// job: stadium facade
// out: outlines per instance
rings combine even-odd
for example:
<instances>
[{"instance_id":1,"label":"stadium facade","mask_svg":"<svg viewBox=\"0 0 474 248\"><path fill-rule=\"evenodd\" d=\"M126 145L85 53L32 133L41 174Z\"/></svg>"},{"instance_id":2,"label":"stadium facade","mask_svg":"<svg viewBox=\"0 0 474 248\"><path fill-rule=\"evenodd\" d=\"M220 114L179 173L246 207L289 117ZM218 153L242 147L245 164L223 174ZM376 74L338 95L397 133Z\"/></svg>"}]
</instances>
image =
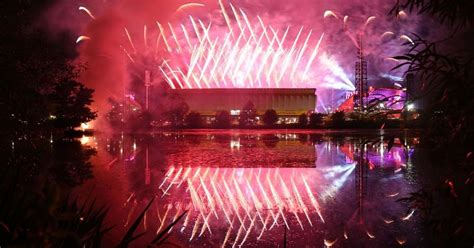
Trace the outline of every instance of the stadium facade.
<instances>
[{"instance_id":1,"label":"stadium facade","mask_svg":"<svg viewBox=\"0 0 474 248\"><path fill-rule=\"evenodd\" d=\"M223 88L217 89L177 89L173 91L189 105L189 111L200 113L206 122L211 122L218 112L223 111L228 111L234 119L237 119L242 109L246 103L250 101L254 104L257 111L257 118L261 119L266 110L272 109L276 111L279 116L279 122L288 124L293 123L297 123L299 115L314 112L316 108L316 89L312 88L258 88Z\"/></svg>"}]
</instances>

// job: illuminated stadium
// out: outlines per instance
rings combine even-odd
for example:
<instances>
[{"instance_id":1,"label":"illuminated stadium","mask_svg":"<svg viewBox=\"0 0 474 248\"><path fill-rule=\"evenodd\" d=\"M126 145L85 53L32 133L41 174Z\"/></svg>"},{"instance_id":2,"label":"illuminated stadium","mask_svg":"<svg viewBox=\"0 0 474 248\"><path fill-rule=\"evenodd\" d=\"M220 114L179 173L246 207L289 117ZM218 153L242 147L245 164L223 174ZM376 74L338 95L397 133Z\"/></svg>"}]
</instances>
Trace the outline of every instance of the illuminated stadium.
<instances>
[{"instance_id":1,"label":"illuminated stadium","mask_svg":"<svg viewBox=\"0 0 474 248\"><path fill-rule=\"evenodd\" d=\"M316 108L316 89L271 88L263 88L261 89L175 89L174 91L187 103L190 111L200 113L205 119L210 120L220 111L228 111L233 117L237 117L245 104L250 101L254 104L259 118L264 114L266 110L272 109L276 111L282 123L296 123L299 115L314 112Z\"/></svg>"}]
</instances>

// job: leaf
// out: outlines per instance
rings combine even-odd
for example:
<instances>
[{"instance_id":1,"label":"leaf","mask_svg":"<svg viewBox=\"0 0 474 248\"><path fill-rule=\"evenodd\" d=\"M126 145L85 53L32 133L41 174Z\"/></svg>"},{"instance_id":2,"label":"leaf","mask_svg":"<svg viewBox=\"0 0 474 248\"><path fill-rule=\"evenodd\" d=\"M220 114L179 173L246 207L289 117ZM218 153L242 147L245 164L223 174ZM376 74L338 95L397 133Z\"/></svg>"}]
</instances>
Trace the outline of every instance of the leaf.
<instances>
[{"instance_id":1,"label":"leaf","mask_svg":"<svg viewBox=\"0 0 474 248\"><path fill-rule=\"evenodd\" d=\"M146 212L150 207L155 198L155 195L150 201L145 208L140 214L134 222L130 227L126 233L123 237L121 241L117 246L118 247L127 247L129 243L142 236L145 233L142 233L134 237L133 235L143 218Z\"/></svg>"},{"instance_id":2,"label":"leaf","mask_svg":"<svg viewBox=\"0 0 474 248\"><path fill-rule=\"evenodd\" d=\"M156 245L165 241L168 237L169 236L164 237L169 230L180 221L183 216L188 212L186 211L184 211L176 220L171 223L162 231L152 240L151 245Z\"/></svg>"}]
</instances>

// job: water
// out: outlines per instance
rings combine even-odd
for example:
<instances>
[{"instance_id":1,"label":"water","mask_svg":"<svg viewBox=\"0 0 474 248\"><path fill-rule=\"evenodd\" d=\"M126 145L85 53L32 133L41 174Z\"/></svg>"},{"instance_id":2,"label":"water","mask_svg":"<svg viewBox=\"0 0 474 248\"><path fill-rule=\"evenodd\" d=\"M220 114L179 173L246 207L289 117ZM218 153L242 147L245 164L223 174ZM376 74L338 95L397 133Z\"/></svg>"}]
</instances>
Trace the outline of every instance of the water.
<instances>
[{"instance_id":1,"label":"water","mask_svg":"<svg viewBox=\"0 0 474 248\"><path fill-rule=\"evenodd\" d=\"M420 244L421 233L419 215L407 206L395 200L419 189L419 178L413 158L418 142L416 133L377 131L336 131L252 130L229 131L203 130L202 131L168 132L137 135L101 135L88 139L83 139L82 143L96 148L98 152L92 161L94 165L94 177L76 190L77 194L98 199L99 203L111 206L108 222L117 226L106 238L106 244L115 244L150 200L156 197L153 204L140 224L139 232L147 231L146 235L135 242L135 246L142 246L152 239L156 232L163 229L185 211L185 215L172 230L170 242L186 247L242 246L247 247L283 247L286 229L286 247L361 247L413 245ZM393 136L393 146L388 144Z\"/></svg>"}]
</instances>

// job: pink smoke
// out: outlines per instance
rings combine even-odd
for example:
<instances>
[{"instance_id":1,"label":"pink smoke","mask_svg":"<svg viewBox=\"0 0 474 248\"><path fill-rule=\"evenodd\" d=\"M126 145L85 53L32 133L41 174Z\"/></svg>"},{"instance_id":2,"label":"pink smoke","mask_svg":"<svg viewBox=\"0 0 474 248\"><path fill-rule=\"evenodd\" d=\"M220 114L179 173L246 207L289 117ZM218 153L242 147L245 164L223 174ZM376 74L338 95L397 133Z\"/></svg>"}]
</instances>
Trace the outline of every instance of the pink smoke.
<instances>
[{"instance_id":1,"label":"pink smoke","mask_svg":"<svg viewBox=\"0 0 474 248\"><path fill-rule=\"evenodd\" d=\"M88 86L96 89L94 109L107 110L107 97L121 98L127 92L131 76L130 67L131 62L124 50L130 53L150 53L159 60L169 56L162 40L155 51L155 41L159 33L156 21L166 25L168 21L178 28L181 23L189 27L189 15L206 23L213 22L212 35L226 34L227 28L217 0L209 1L195 1L204 7L190 7L180 11L175 11L181 6L192 2L188 1L122 0L107 2L90 0L80 5L75 3L58 3L45 14L52 28L73 30L78 35L84 35L92 38L79 43L76 47L80 55L75 62L87 64L88 68L81 76L82 81ZM380 79L379 75L393 74L397 76L402 76L403 71L393 72L389 70L396 64L386 58L400 53L405 49L400 46L403 42L399 36L416 30L420 24L419 17L408 15L395 20L387 15L394 2L382 0L372 1L359 0L350 2L342 0L316 2L309 0L290 1L276 0L263 0L258 1L238 0L230 2L237 8L241 8L253 21L258 14L265 23L282 32L289 25L292 31L289 35L294 38L301 25L307 30L311 29L314 34L308 43L315 44L322 33L326 33L321 46L321 54L326 55L322 61L318 60L314 66L319 68L314 79L314 87L321 87L318 94L324 94L324 87L336 89L333 85L353 79L354 64L357 50L345 30L354 31L360 29L369 16L376 16L375 20L367 25L364 43L366 56L369 61L369 78ZM82 11L77 10L79 6L86 6L94 16L95 21ZM147 26L149 44L146 48L143 36L144 25ZM332 10L339 18L323 17L326 10ZM133 41L135 50L130 43L124 29L128 30ZM386 30L394 33L392 37L381 36ZM337 70L324 64L328 61L338 66ZM343 16L348 16L346 25L342 22ZM224 5L229 6L229 1L223 0ZM184 60L179 63L185 64L190 61Z\"/></svg>"}]
</instances>

